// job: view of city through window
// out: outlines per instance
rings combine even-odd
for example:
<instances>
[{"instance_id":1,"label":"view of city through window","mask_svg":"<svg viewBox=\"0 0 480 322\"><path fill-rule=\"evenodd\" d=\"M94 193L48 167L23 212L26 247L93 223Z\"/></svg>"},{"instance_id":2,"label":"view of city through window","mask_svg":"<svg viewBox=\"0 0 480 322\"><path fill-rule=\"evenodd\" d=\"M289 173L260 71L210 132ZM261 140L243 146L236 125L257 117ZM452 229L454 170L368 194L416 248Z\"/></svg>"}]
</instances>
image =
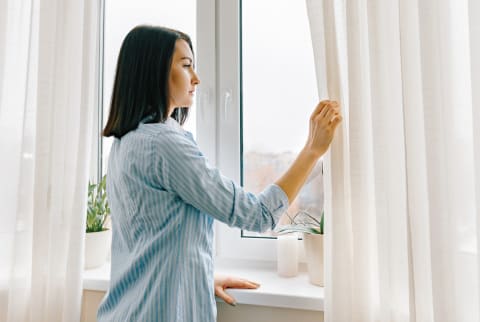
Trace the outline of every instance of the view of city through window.
<instances>
[{"instance_id":1,"label":"view of city through window","mask_svg":"<svg viewBox=\"0 0 480 322\"><path fill-rule=\"evenodd\" d=\"M261 192L267 185L276 181L288 168L306 141L310 115L318 102L317 85L315 75L313 54L305 2L301 1L275 0L262 1L242 0L242 57L243 99L243 184L246 189L255 193ZM319 219L323 208L323 195L322 166L320 161L295 201L288 210L288 214L294 216L299 210L306 210ZM272 232L261 234L244 231L242 236L269 236L276 235ZM290 224L289 218L285 214L279 224Z\"/></svg>"}]
</instances>

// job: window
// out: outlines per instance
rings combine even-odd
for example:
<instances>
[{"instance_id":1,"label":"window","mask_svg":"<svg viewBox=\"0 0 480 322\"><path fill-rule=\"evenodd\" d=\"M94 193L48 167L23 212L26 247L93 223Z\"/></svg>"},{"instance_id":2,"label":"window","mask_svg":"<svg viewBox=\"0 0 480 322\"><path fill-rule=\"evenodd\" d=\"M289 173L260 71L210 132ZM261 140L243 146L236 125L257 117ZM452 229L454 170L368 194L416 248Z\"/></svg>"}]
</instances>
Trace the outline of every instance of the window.
<instances>
[{"instance_id":1,"label":"window","mask_svg":"<svg viewBox=\"0 0 480 322\"><path fill-rule=\"evenodd\" d=\"M210 84L203 84L215 89L216 111L215 135L216 150L210 154L224 174L243 184L248 191L259 192L268 184L274 182L286 170L303 146L307 137L309 116L318 102L313 56L305 2L283 1L273 1L236 0L216 3L216 40L211 40L216 45L215 60L217 71ZM243 231L218 222L217 229L217 256L224 258L238 258L264 260L275 260L275 244L270 231L264 234ZM323 204L322 164L320 162L288 213L293 214L300 209L307 209L320 215ZM207 18L202 16L199 10L199 28ZM197 42L204 43L203 33L199 32ZM204 127L200 121L197 125L201 134ZM214 6L209 0L199 1ZM303 253L300 260L304 261Z\"/></svg>"},{"instance_id":2,"label":"window","mask_svg":"<svg viewBox=\"0 0 480 322\"><path fill-rule=\"evenodd\" d=\"M312 50L305 2L267 0L263 1L245 0L220 1L210 0L184 0L173 2L160 2L153 0L105 0L104 16L103 95L103 111L99 116L99 124L104 125L108 116L110 99L118 53L124 36L135 26L141 24L163 25L184 31L192 37L197 61L197 69L201 82L197 91L196 103L192 108L186 128L193 132L200 147L212 164L220 168L225 175L244 185L248 191L259 192L268 184L274 182L288 167L305 142L307 136L309 116L318 102ZM217 221L216 226L217 256L253 259L275 260L275 243L271 233L259 234L231 228ZM292 215L299 209L308 209L319 214L323 203L321 164L319 164L289 211ZM107 173L107 162L112 138L103 138L99 152L101 164L97 168Z\"/></svg>"},{"instance_id":3,"label":"window","mask_svg":"<svg viewBox=\"0 0 480 322\"><path fill-rule=\"evenodd\" d=\"M292 162L303 147L307 137L309 117L317 103L316 82L312 47L305 3L296 1L266 1L242 0L242 15L241 27L242 45L242 78L241 129L242 147L241 164L243 185L247 190L257 193L279 178ZM287 212L292 215L301 210L308 210L320 217L323 200L322 170L320 161L306 184ZM243 236L272 236L270 232L263 234L244 232ZM290 223L288 218L285 214L279 223ZM268 17L267 24L264 17Z\"/></svg>"}]
</instances>

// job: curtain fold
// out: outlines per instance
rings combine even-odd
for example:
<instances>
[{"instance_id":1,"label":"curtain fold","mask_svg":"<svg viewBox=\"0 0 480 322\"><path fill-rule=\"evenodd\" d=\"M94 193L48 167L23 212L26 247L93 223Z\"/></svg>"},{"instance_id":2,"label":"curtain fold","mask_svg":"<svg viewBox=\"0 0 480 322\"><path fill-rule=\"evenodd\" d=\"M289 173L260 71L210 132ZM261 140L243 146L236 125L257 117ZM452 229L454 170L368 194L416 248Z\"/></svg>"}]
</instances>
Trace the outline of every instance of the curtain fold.
<instances>
[{"instance_id":1,"label":"curtain fold","mask_svg":"<svg viewBox=\"0 0 480 322\"><path fill-rule=\"evenodd\" d=\"M354 304L351 286L354 276L351 268L353 264L353 241L351 217L347 214L350 207L349 156L346 142L349 138L344 135L349 123L348 115L344 119L342 126L338 127L335 142L340 142L344 144L333 144L324 159L325 169L329 169L324 173L325 213L325 258L329 260L325 261L325 310L324 317L325 321L351 321L353 311L340 309L344 304L351 308ZM342 104L347 100L341 96L349 93L342 90L345 80L344 70L345 66L341 66L342 55L340 51L342 44L342 34L341 8L336 8L333 1L307 1L307 10L310 24L320 100L327 98L339 100ZM343 114L348 114L348 109L342 108ZM337 247L342 248L341 252L334 251ZM342 297L341 302L334 299ZM333 278L338 275L343 278ZM335 216L331 216L334 211Z\"/></svg>"},{"instance_id":2,"label":"curtain fold","mask_svg":"<svg viewBox=\"0 0 480 322\"><path fill-rule=\"evenodd\" d=\"M376 292L380 302L367 310L374 312L373 316L357 321L407 321L409 314L409 303L408 288L409 282L408 253L406 177L405 137L402 104L402 90L399 21L398 3L394 1L367 1L364 7L366 14L365 22L368 26L368 54L364 55L370 60L369 69L365 72L370 73L370 80L367 84L371 100L365 109L371 108L371 118L373 154L374 200L373 206L376 228L376 239L371 245L371 250L377 258L378 276L371 279L378 285L371 284ZM362 64L361 60L355 58L352 51L348 50L348 56L358 64ZM355 159L364 159L364 152L358 149ZM351 90L359 86L358 82L351 82ZM354 188L360 190L363 186L359 185ZM352 210L352 216L358 216Z\"/></svg>"},{"instance_id":3,"label":"curtain fold","mask_svg":"<svg viewBox=\"0 0 480 322\"><path fill-rule=\"evenodd\" d=\"M317 77L320 97L340 100L344 118L326 160L325 194L326 204L325 321L478 321L479 260L478 255L480 165L479 140L480 134L479 109L480 76L479 63L479 33L480 9L476 1L427 0L367 1L326 0L320 1L306 0L316 64Z\"/></svg>"},{"instance_id":4,"label":"curtain fold","mask_svg":"<svg viewBox=\"0 0 480 322\"><path fill-rule=\"evenodd\" d=\"M407 176L407 187L409 234L410 281L409 286L411 321L432 321L433 316L432 288L430 274L431 270L429 228L429 205L427 179L426 140L425 136L424 115L422 108L418 108L423 102L420 37L419 14L416 0L408 0L399 3L401 53L402 67L403 104L405 128L405 145L409 148L406 154Z\"/></svg>"},{"instance_id":5,"label":"curtain fold","mask_svg":"<svg viewBox=\"0 0 480 322\"><path fill-rule=\"evenodd\" d=\"M472 92L472 119L473 135L474 157L474 165L480 165L480 89L479 91L480 82L480 2L476 0L469 0L468 4L469 20L469 29L470 35L469 39L470 51L470 74L471 82L470 89ZM476 244L471 247L477 249L477 254L476 258L477 264L477 283L473 285L477 291L477 295L474 299L477 310L480 310L480 296L478 293L480 289L480 256L477 255L480 248L480 237L477 235L480 234L480 170L478 166L475 169L475 205L476 221L475 225L477 233L476 240ZM480 312L477 312L477 316L480 316Z\"/></svg>"},{"instance_id":6,"label":"curtain fold","mask_svg":"<svg viewBox=\"0 0 480 322\"><path fill-rule=\"evenodd\" d=\"M82 287L83 255L87 186L89 173L90 147L94 110L98 96L97 66L99 30L98 25L98 3L92 0L78 1L44 0L20 1L9 0L7 6L6 39L0 46L5 50L5 67L0 75L3 84L0 111L0 143L3 151L10 151L2 159L1 175L2 179L1 203L6 211L2 212L0 236L0 321L76 321L80 319Z\"/></svg>"}]
</instances>

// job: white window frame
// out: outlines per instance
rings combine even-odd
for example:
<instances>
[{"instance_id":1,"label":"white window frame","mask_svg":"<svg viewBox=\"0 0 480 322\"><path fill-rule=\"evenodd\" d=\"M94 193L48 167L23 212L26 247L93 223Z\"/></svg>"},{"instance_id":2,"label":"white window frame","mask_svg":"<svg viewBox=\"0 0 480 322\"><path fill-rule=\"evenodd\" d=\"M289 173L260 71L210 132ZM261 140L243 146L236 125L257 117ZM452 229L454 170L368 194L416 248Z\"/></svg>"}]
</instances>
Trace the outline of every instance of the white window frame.
<instances>
[{"instance_id":1,"label":"white window frame","mask_svg":"<svg viewBox=\"0 0 480 322\"><path fill-rule=\"evenodd\" d=\"M103 97L104 93L104 34L105 12L105 0L99 0L97 4L99 12L98 21L99 29L99 33L97 53L97 63L96 67L98 90L97 88L95 112L93 116L93 121L91 141L90 168L89 179L92 183L96 183L100 182L102 176L103 152L102 154L103 144L103 138L101 134L103 130L103 123L104 101Z\"/></svg>"},{"instance_id":2,"label":"white window frame","mask_svg":"<svg viewBox=\"0 0 480 322\"><path fill-rule=\"evenodd\" d=\"M241 183L241 139L240 135L241 113L241 83L240 28L241 0L216 1L212 0L197 0L197 70L201 80L197 105L197 143L211 164L219 168L223 174L237 182ZM276 261L276 238L263 238L241 237L241 229L231 227L215 220L215 246L217 259L242 259L256 261ZM303 247L299 244L300 254L299 261L306 263Z\"/></svg>"},{"instance_id":3,"label":"white window frame","mask_svg":"<svg viewBox=\"0 0 480 322\"><path fill-rule=\"evenodd\" d=\"M240 80L241 76L240 63L240 12L241 0L197 0L197 30L196 67L201 81L196 99L197 103L196 138L200 148L212 165L218 167L223 174L237 182L241 183L241 171L240 130L241 112ZM230 227L223 223L215 220L215 253L217 259L242 259L256 261L276 261L276 238L267 237L263 238L241 237L241 229ZM93 135L90 179L94 181L98 180L100 176L102 167L101 140L97 135ZM93 132L98 133L102 128L102 105L103 76L101 66L103 62L103 39L100 39L99 83L102 87L100 91L99 112L94 116L96 126ZM299 261L304 264L306 260L302 245L299 245L300 253ZM103 29L103 13L105 1L101 0L99 4L102 10L101 25Z\"/></svg>"}]
</instances>

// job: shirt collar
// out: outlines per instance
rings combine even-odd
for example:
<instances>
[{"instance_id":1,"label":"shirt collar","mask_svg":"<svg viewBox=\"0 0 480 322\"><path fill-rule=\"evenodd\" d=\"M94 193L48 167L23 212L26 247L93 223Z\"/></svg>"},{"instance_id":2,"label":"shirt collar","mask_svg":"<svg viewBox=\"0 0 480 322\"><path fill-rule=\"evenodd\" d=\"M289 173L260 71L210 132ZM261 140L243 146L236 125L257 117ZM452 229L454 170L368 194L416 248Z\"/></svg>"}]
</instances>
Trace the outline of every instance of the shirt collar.
<instances>
[{"instance_id":1,"label":"shirt collar","mask_svg":"<svg viewBox=\"0 0 480 322\"><path fill-rule=\"evenodd\" d=\"M164 124L178 131L183 132L185 131L181 126L174 118L170 117L168 117L163 124ZM139 122L143 124L144 124L153 120L154 119L154 115L148 115Z\"/></svg>"},{"instance_id":2,"label":"shirt collar","mask_svg":"<svg viewBox=\"0 0 480 322\"><path fill-rule=\"evenodd\" d=\"M166 125L178 131L183 133L185 131L181 126L174 118L170 117L169 116L165 122Z\"/></svg>"}]
</instances>

